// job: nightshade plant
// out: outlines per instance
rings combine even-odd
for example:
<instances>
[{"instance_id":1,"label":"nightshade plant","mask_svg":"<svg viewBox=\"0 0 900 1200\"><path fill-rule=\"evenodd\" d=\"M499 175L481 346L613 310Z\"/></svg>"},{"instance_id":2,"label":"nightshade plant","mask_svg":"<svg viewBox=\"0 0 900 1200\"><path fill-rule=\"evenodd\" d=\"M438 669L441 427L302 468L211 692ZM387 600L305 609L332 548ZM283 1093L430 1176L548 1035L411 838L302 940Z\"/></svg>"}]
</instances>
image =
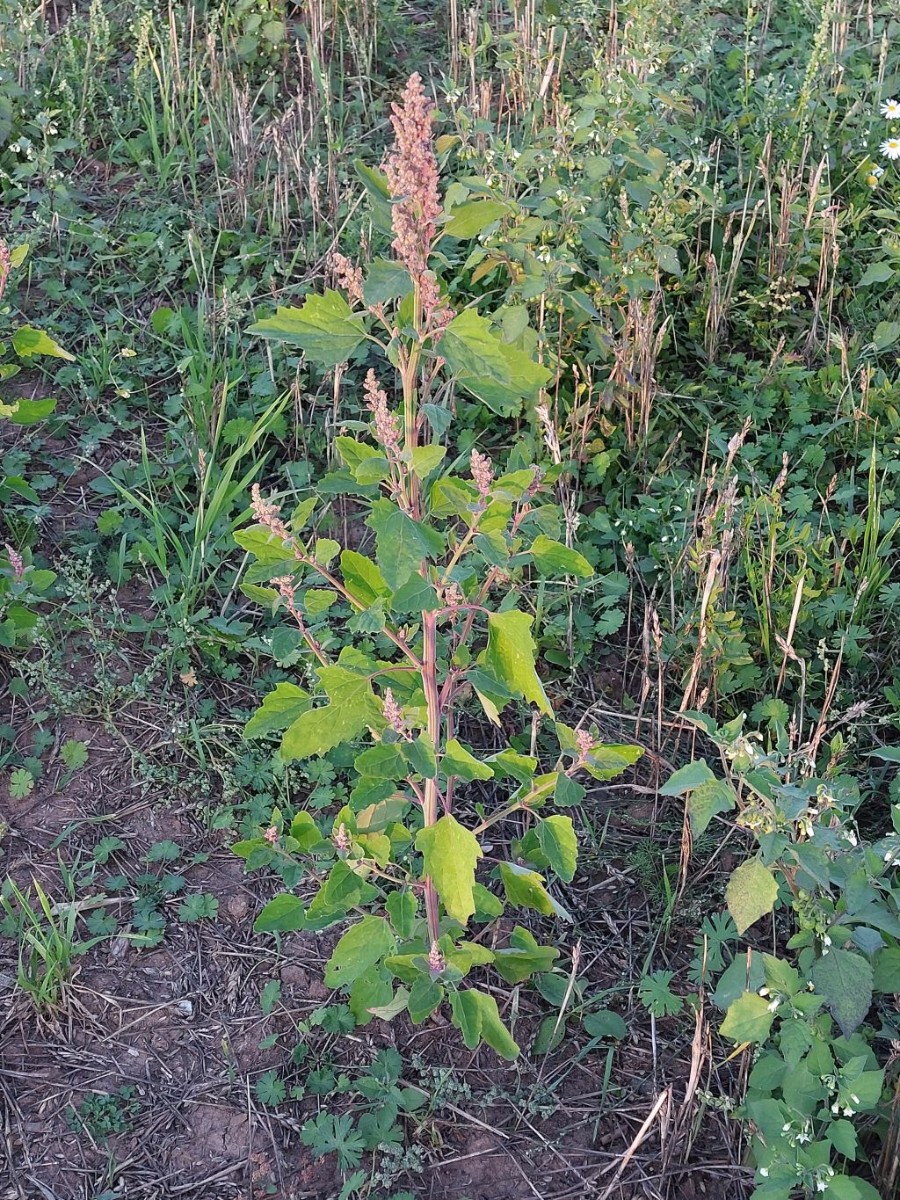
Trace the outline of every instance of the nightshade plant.
<instances>
[{"instance_id":1,"label":"nightshade plant","mask_svg":"<svg viewBox=\"0 0 900 1200\"><path fill-rule=\"evenodd\" d=\"M474 968L489 966L511 984L552 968L559 952L516 925L504 947L489 949L469 926L499 917L507 905L565 919L567 914L551 893L552 877L570 882L576 869L577 839L570 815L542 815L547 806L570 807L585 796L576 774L612 779L639 758L638 746L601 746L590 730L552 723L558 749L551 769L541 769L539 720L554 716L536 667L532 623L517 584L526 571L543 578L590 577L590 563L559 539L560 510L543 497L547 482L535 466L521 466L497 477L490 459L476 450L447 467L448 380L452 380L502 415L515 415L526 401L535 402L550 375L522 346L503 341L489 321L471 308L454 315L428 265L440 237L472 237L498 214L477 200L445 214L440 202L430 103L416 74L393 109L394 145L382 172L369 179L378 204L390 203L394 259L375 259L366 274L340 255L335 264L342 292L328 291L255 324L253 332L300 347L309 361L327 370L349 359L365 344L378 349L399 377L403 410L395 413L373 368L364 381L373 441L337 438L343 469L320 482L321 492L351 494L368 501L367 525L374 535L374 559L325 537L303 538L317 499L307 498L288 520L254 488L255 525L236 538L257 559L244 580L247 595L288 612L316 665L313 695L293 683L280 682L247 725L248 737L284 730L281 752L284 759L306 759L367 740L354 759L355 782L348 801L325 830L304 810L288 826L277 811L266 834L234 847L252 869L284 855L305 855L320 886L308 908L290 892L274 898L258 917L258 931L320 930L363 911L338 942L324 972L327 985L344 990L358 1024L403 1012L419 1024L448 1000L452 1019L471 1049L483 1041L510 1059L519 1052L491 994L463 983ZM463 707L476 704L500 733L502 710L524 702L532 706L530 754L510 746L481 756L460 738ZM516 813L519 827L507 860L483 836ZM502 897L476 879L480 861ZM347 632L335 658L336 626Z\"/></svg>"}]
</instances>

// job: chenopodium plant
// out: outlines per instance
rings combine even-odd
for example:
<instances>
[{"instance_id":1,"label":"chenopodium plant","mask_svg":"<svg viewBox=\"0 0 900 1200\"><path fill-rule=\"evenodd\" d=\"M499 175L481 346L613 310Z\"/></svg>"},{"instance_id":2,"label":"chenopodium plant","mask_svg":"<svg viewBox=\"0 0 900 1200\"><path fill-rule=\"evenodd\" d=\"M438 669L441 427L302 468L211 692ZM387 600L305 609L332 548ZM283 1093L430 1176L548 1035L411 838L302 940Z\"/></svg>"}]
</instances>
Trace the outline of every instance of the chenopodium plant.
<instances>
[{"instance_id":1,"label":"chenopodium plant","mask_svg":"<svg viewBox=\"0 0 900 1200\"><path fill-rule=\"evenodd\" d=\"M736 811L736 823L754 835L758 852L735 868L726 888L726 904L740 936L778 909L785 943L778 954L748 947L721 973L710 999L725 1013L720 1032L742 1050L753 1046L754 1062L739 1115L751 1124L750 1149L757 1176L753 1200L787 1200L824 1194L837 1200L879 1200L874 1186L856 1174L856 1164L867 1157L861 1133L870 1131L883 1113L885 1074L872 1048L876 1037L897 1038L896 1020L884 1012L880 1032L868 1017L880 998L900 993L900 892L895 865L900 857L900 804L891 807L892 830L870 842L859 837L854 818L863 801L855 780L836 769L846 750L839 736L831 744L831 761L821 776L809 775L809 749L792 750L784 727L774 721L767 747L758 734L744 732L742 716L721 727L701 713L687 714L716 744L729 768L730 782L718 779L702 758L678 770L660 791L685 798L692 834L702 833L716 814Z\"/></svg>"},{"instance_id":2,"label":"chenopodium plant","mask_svg":"<svg viewBox=\"0 0 900 1200\"><path fill-rule=\"evenodd\" d=\"M369 500L367 526L374 536L374 558L324 537L303 537L317 500L307 498L288 520L254 489L255 526L236 535L239 545L256 556L243 587L252 597L287 610L314 664L314 690L281 681L247 725L249 737L283 729L282 758L306 759L365 742L353 760L354 782L347 802L324 829L304 810L287 825L277 811L266 834L234 847L252 869L283 855L305 855L319 888L309 907L290 892L271 900L257 920L258 931L319 930L364 913L339 939L325 969L325 983L346 993L358 1024L406 1012L419 1024L448 1000L452 1020L471 1049L483 1041L510 1059L519 1052L491 993L465 983L473 969L490 966L510 984L551 969L559 953L516 925L503 947L491 948L470 927L497 918L509 907L567 918L551 890L553 878L569 882L576 870L577 840L571 816L544 810L578 804L585 794L575 775L612 778L638 759L638 746L602 746L588 729L553 723L554 766L542 770L538 755L508 746L482 755L464 741L460 718L466 705L479 707L500 737L502 710L527 702L531 750L543 740L537 722L554 714L536 668L531 614L523 610L517 581L525 570L549 577L590 577L588 561L558 540L559 510L540 498L545 482L535 466L497 476L489 457L474 449L463 474L446 465L447 408L437 402L448 376L497 409L511 411L536 395L549 374L519 347L504 343L473 309L453 315L429 266L442 217L430 105L415 75L392 110L396 141L384 170L385 191L392 197L393 260L375 260L367 275L341 256L336 263L344 295L332 290L256 324L253 331L298 346L320 367L337 366L368 340L399 374L403 411L395 413L373 369L364 386L372 440L336 439L344 470L322 480L322 490L348 492ZM520 826L508 859L486 836L514 813ZM345 643L334 657L340 624Z\"/></svg>"}]
</instances>

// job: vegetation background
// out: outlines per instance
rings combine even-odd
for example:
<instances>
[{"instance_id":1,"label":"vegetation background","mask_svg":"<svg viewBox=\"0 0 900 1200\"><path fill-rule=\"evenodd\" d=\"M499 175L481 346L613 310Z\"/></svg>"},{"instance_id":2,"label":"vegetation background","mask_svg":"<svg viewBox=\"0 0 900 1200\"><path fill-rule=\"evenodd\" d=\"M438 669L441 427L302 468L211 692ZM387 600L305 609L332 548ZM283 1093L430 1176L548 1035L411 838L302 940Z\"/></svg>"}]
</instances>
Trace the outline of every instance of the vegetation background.
<instances>
[{"instance_id":1,"label":"vegetation background","mask_svg":"<svg viewBox=\"0 0 900 1200\"><path fill-rule=\"evenodd\" d=\"M421 0L252 0L174 5L99 1L0 10L0 350L0 748L4 918L0 931L0 1087L11 1198L466 1197L891 1197L897 1194L898 792L898 440L898 75L893 5L835 0L757 4ZM389 106L416 70L433 98L443 214L431 264L448 305L489 318L491 339L547 371L539 397L487 401L460 376L435 401L455 422L435 431L462 475L475 447L507 474L539 463L558 509L558 538L594 571L554 582L528 562L515 573L539 654L541 683L563 721L642 754L626 776L594 780L571 809L580 848L579 874L547 883L567 922L530 910L515 917L560 953L548 969L489 988L523 1052L512 1063L465 1045L447 1019L374 1021L322 982L336 930L255 929L262 907L285 889L308 898L311 878L288 857L248 874L230 848L304 812L326 832L354 788L353 752L290 760L273 730L245 737L246 724L273 687L312 678L301 631L254 604L252 567L240 544L256 482L288 511L316 496L315 535L368 553L367 492L345 493L339 439L367 438L366 347L331 362L251 334L250 326L339 283L338 253L367 269L390 252L391 210L381 169L392 135ZM524 705L499 733L472 707L464 731L481 754L533 752L538 734ZM728 884L743 864L758 864L774 892L751 921ZM317 639L336 654L347 634L307 608ZM497 834L516 859L525 826ZM491 946L509 939L513 921L490 924Z\"/></svg>"}]
</instances>

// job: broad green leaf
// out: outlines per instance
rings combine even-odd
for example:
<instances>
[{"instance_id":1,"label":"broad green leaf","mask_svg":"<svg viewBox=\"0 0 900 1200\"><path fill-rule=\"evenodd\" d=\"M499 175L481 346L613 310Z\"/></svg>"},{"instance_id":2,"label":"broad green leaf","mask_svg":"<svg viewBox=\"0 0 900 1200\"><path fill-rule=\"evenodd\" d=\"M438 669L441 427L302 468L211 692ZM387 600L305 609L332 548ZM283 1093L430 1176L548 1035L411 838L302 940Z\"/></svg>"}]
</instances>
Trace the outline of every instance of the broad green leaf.
<instances>
[{"instance_id":1,"label":"broad green leaf","mask_svg":"<svg viewBox=\"0 0 900 1200\"><path fill-rule=\"evenodd\" d=\"M320 565L325 567L340 553L341 549L340 545L336 540L325 538L318 538L315 543L314 550L314 557L316 562Z\"/></svg>"},{"instance_id":2,"label":"broad green leaf","mask_svg":"<svg viewBox=\"0 0 900 1200\"><path fill-rule=\"evenodd\" d=\"M874 968L873 991L883 994L900 994L900 947L887 947L878 951L874 958Z\"/></svg>"},{"instance_id":3,"label":"broad green leaf","mask_svg":"<svg viewBox=\"0 0 900 1200\"><path fill-rule=\"evenodd\" d=\"M482 854L481 848L474 834L463 826L450 814L445 814L434 824L419 831L415 844L424 859L423 874L431 879L448 914L464 926L475 910L474 887L476 865Z\"/></svg>"},{"instance_id":4,"label":"broad green leaf","mask_svg":"<svg viewBox=\"0 0 900 1200\"><path fill-rule=\"evenodd\" d=\"M380 498L373 504L366 522L375 532L378 564L390 588L396 590L418 571L426 557L440 552L443 543L440 537L410 516L389 500Z\"/></svg>"},{"instance_id":5,"label":"broad green leaf","mask_svg":"<svg viewBox=\"0 0 900 1200\"><path fill-rule=\"evenodd\" d=\"M21 243L10 250L10 265L14 270L22 265L27 257L30 248L28 243Z\"/></svg>"},{"instance_id":6,"label":"broad green leaf","mask_svg":"<svg viewBox=\"0 0 900 1200\"><path fill-rule=\"evenodd\" d=\"M438 1008L444 998L444 989L441 985L430 979L420 977L411 987L407 1006L410 1018L413 1024L420 1024Z\"/></svg>"},{"instance_id":7,"label":"broad green leaf","mask_svg":"<svg viewBox=\"0 0 900 1200\"><path fill-rule=\"evenodd\" d=\"M552 947L540 945L529 931L521 927L516 927L510 937L510 947L494 951L494 964L498 973L507 983L514 984L521 982L535 974L550 971L560 953Z\"/></svg>"},{"instance_id":8,"label":"broad green leaf","mask_svg":"<svg viewBox=\"0 0 900 1200\"><path fill-rule=\"evenodd\" d=\"M324 979L326 986L333 988L345 987L351 984L387 955L396 950L396 941L388 923L384 918L369 915L346 931L339 940L325 968Z\"/></svg>"},{"instance_id":9,"label":"broad green leaf","mask_svg":"<svg viewBox=\"0 0 900 1200\"><path fill-rule=\"evenodd\" d=\"M278 308L274 317L266 318L251 325L249 332L301 348L310 360L326 370L348 360L367 335L363 319L354 315L345 299L337 291L329 290L322 295L313 294L308 297L301 308Z\"/></svg>"},{"instance_id":10,"label":"broad green leaf","mask_svg":"<svg viewBox=\"0 0 900 1200\"><path fill-rule=\"evenodd\" d=\"M540 574L552 578L557 578L568 575L589 579L594 573L592 566L583 555L559 542L540 534L535 540L528 553L532 556Z\"/></svg>"},{"instance_id":11,"label":"broad green leaf","mask_svg":"<svg viewBox=\"0 0 900 1200\"><path fill-rule=\"evenodd\" d=\"M285 547L281 539L277 537L267 528L261 525L255 525L244 529L235 531L233 537L236 544L249 553L253 554L260 563L267 564L281 564L289 557L290 553Z\"/></svg>"},{"instance_id":12,"label":"broad green leaf","mask_svg":"<svg viewBox=\"0 0 900 1200\"><path fill-rule=\"evenodd\" d=\"M535 669L535 644L531 634L533 619L527 614L513 610L502 613L491 613L488 617L488 644L479 661L511 692L532 702L545 714L552 715L552 708Z\"/></svg>"},{"instance_id":13,"label":"broad green leaf","mask_svg":"<svg viewBox=\"0 0 900 1200\"><path fill-rule=\"evenodd\" d=\"M376 889L356 874L345 861L337 861L310 905L307 914L308 927L315 929L325 928L345 915L351 908L368 903L377 895Z\"/></svg>"},{"instance_id":14,"label":"broad green leaf","mask_svg":"<svg viewBox=\"0 0 900 1200\"><path fill-rule=\"evenodd\" d=\"M319 668L318 674L330 703L303 713L287 730L282 741L281 753L285 759L303 759L319 755L356 736L368 725L384 727L382 705L374 695L369 674L351 669L343 663L358 663L358 653L345 647L337 664Z\"/></svg>"},{"instance_id":15,"label":"broad green leaf","mask_svg":"<svg viewBox=\"0 0 900 1200\"><path fill-rule=\"evenodd\" d=\"M424 778L431 779L435 778L437 774L437 761L433 741L426 734L422 734L414 740L405 742L402 748L405 756L412 769Z\"/></svg>"},{"instance_id":16,"label":"broad green leaf","mask_svg":"<svg viewBox=\"0 0 900 1200\"><path fill-rule=\"evenodd\" d=\"M375 1009L384 1011L390 1007L394 998L392 976L383 968L368 968L355 979L350 990L347 1003L355 1018L358 1027L369 1025L375 1017ZM405 1003L400 1006L400 1011L405 1007Z\"/></svg>"},{"instance_id":17,"label":"broad green leaf","mask_svg":"<svg viewBox=\"0 0 900 1200\"><path fill-rule=\"evenodd\" d=\"M621 1040L627 1036L627 1025L619 1014L609 1010L600 1010L586 1014L582 1019L583 1030L592 1037L609 1038L615 1040Z\"/></svg>"},{"instance_id":18,"label":"broad green leaf","mask_svg":"<svg viewBox=\"0 0 900 1200\"><path fill-rule=\"evenodd\" d=\"M573 823L570 817L561 815L554 815L538 821L535 830L538 842L550 866L559 878L570 883L574 877L577 861L578 845Z\"/></svg>"},{"instance_id":19,"label":"broad green leaf","mask_svg":"<svg viewBox=\"0 0 900 1200\"><path fill-rule=\"evenodd\" d=\"M828 1180L826 1195L831 1200L882 1200L882 1195L872 1184L861 1178L836 1174Z\"/></svg>"},{"instance_id":20,"label":"broad green leaf","mask_svg":"<svg viewBox=\"0 0 900 1200\"><path fill-rule=\"evenodd\" d=\"M739 933L743 934L757 920L772 911L778 894L778 886L772 874L756 857L742 864L733 872L726 889L726 904Z\"/></svg>"},{"instance_id":21,"label":"broad green leaf","mask_svg":"<svg viewBox=\"0 0 900 1200\"><path fill-rule=\"evenodd\" d=\"M869 264L858 282L857 286L861 287L890 281L893 277L895 272L892 266L886 260Z\"/></svg>"},{"instance_id":22,"label":"broad green leaf","mask_svg":"<svg viewBox=\"0 0 900 1200\"><path fill-rule=\"evenodd\" d=\"M736 802L734 791L724 780L714 779L692 790L688 796L686 806L690 821L692 833L696 837L704 832L715 815L731 811L734 807Z\"/></svg>"},{"instance_id":23,"label":"broad green leaf","mask_svg":"<svg viewBox=\"0 0 900 1200\"><path fill-rule=\"evenodd\" d=\"M845 1037L849 1038L864 1020L872 1003L874 976L872 966L863 956L842 949L832 948L813 964L811 975L818 993L824 997L826 1005L838 1023Z\"/></svg>"},{"instance_id":24,"label":"broad green leaf","mask_svg":"<svg viewBox=\"0 0 900 1200\"><path fill-rule=\"evenodd\" d=\"M856 1158L857 1144L858 1146L856 1131L852 1123L848 1120L837 1120L831 1122L824 1131L824 1136L839 1153L852 1161Z\"/></svg>"},{"instance_id":25,"label":"broad green leaf","mask_svg":"<svg viewBox=\"0 0 900 1200\"><path fill-rule=\"evenodd\" d=\"M390 607L392 612L405 614L412 613L418 614L424 611L435 611L442 607L433 585L418 575L411 575L408 580L393 593L390 600Z\"/></svg>"},{"instance_id":26,"label":"broad green leaf","mask_svg":"<svg viewBox=\"0 0 900 1200\"><path fill-rule=\"evenodd\" d=\"M420 479L424 479L441 464L446 454L446 450L443 446L435 445L426 445L415 448L412 452L412 464L414 472Z\"/></svg>"},{"instance_id":27,"label":"broad green leaf","mask_svg":"<svg viewBox=\"0 0 900 1200\"><path fill-rule=\"evenodd\" d=\"M487 764L481 762L465 747L456 738L448 739L445 752L441 762L441 769L447 777L454 776L468 782L478 779L483 780L493 778L494 772Z\"/></svg>"},{"instance_id":28,"label":"broad green leaf","mask_svg":"<svg viewBox=\"0 0 900 1200\"><path fill-rule=\"evenodd\" d=\"M675 771L666 782L659 788L659 795L679 797L703 785L714 781L716 777L707 764L704 758L691 762Z\"/></svg>"},{"instance_id":29,"label":"broad green leaf","mask_svg":"<svg viewBox=\"0 0 900 1200\"><path fill-rule=\"evenodd\" d=\"M474 989L452 992L450 998L453 1024L462 1032L465 1045L470 1049L475 1049L483 1040L504 1058L511 1060L518 1056L519 1050L500 1018L496 1000L491 996Z\"/></svg>"},{"instance_id":30,"label":"broad green leaf","mask_svg":"<svg viewBox=\"0 0 900 1200\"><path fill-rule=\"evenodd\" d=\"M763 1042L768 1037L775 1015L769 1008L766 999L753 992L746 992L731 1004L720 1029L721 1034L739 1044Z\"/></svg>"},{"instance_id":31,"label":"broad green leaf","mask_svg":"<svg viewBox=\"0 0 900 1200\"><path fill-rule=\"evenodd\" d=\"M53 339L41 330L25 325L17 328L12 337L13 349L20 358L29 358L35 355L42 355L59 358L70 362L75 361L75 356L64 349Z\"/></svg>"},{"instance_id":32,"label":"broad green leaf","mask_svg":"<svg viewBox=\"0 0 900 1200\"><path fill-rule=\"evenodd\" d=\"M358 754L354 761L354 768L361 776L372 779L400 780L408 774L408 766L400 745L396 743L380 743Z\"/></svg>"},{"instance_id":33,"label":"broad green leaf","mask_svg":"<svg viewBox=\"0 0 900 1200\"><path fill-rule=\"evenodd\" d=\"M533 361L526 353L513 346L505 344L492 330L488 321L472 309L464 309L447 327L441 340L440 351L456 381L502 416L515 416L520 412L523 400L537 400L541 388L551 379L551 371Z\"/></svg>"},{"instance_id":34,"label":"broad green leaf","mask_svg":"<svg viewBox=\"0 0 900 1200\"><path fill-rule=\"evenodd\" d=\"M468 239L474 237L491 224L499 219L510 211L511 206L504 202L489 198L470 201L454 207L450 212L448 219L443 227L443 233L459 239Z\"/></svg>"},{"instance_id":35,"label":"broad green leaf","mask_svg":"<svg viewBox=\"0 0 900 1200\"><path fill-rule=\"evenodd\" d=\"M306 928L305 907L301 899L286 892L277 896L266 905L255 920L253 932L287 932L300 930Z\"/></svg>"},{"instance_id":36,"label":"broad green leaf","mask_svg":"<svg viewBox=\"0 0 900 1200\"><path fill-rule=\"evenodd\" d=\"M15 410L9 417L10 422L15 425L24 426L35 424L45 419L55 411L57 403L56 399L51 397L35 399L20 398L16 403Z\"/></svg>"},{"instance_id":37,"label":"broad green leaf","mask_svg":"<svg viewBox=\"0 0 900 1200\"><path fill-rule=\"evenodd\" d=\"M274 690L266 695L261 706L246 723L243 733L246 738L260 737L275 732L279 732L291 724L305 711L310 708L311 700L308 693L293 683L282 681L277 683Z\"/></svg>"},{"instance_id":38,"label":"broad green leaf","mask_svg":"<svg viewBox=\"0 0 900 1200\"><path fill-rule=\"evenodd\" d=\"M296 841L300 850L305 852L324 840L322 835L311 814L305 810L301 810L293 817L290 828L290 837Z\"/></svg>"},{"instance_id":39,"label":"broad green leaf","mask_svg":"<svg viewBox=\"0 0 900 1200\"><path fill-rule=\"evenodd\" d=\"M880 351L888 349L900 339L900 322L894 321L882 321L877 324L873 334L873 343L876 349Z\"/></svg>"},{"instance_id":40,"label":"broad green leaf","mask_svg":"<svg viewBox=\"0 0 900 1200\"><path fill-rule=\"evenodd\" d=\"M368 308L402 298L412 291L413 283L407 270L397 262L381 258L375 258L369 266L363 288L364 302Z\"/></svg>"},{"instance_id":41,"label":"broad green leaf","mask_svg":"<svg viewBox=\"0 0 900 1200\"><path fill-rule=\"evenodd\" d=\"M401 938L408 939L412 937L415 927L417 908L417 901L414 893L410 890L393 891L386 901L385 906L394 929Z\"/></svg>"},{"instance_id":42,"label":"broad green leaf","mask_svg":"<svg viewBox=\"0 0 900 1200\"><path fill-rule=\"evenodd\" d=\"M529 870L512 863L500 862L498 870L508 901L516 906L530 908L545 915L554 915L566 920L572 919L564 908L553 899L547 891L543 877L537 872Z\"/></svg>"},{"instance_id":43,"label":"broad green leaf","mask_svg":"<svg viewBox=\"0 0 900 1200\"><path fill-rule=\"evenodd\" d=\"M377 565L364 555L352 550L344 550L341 555L341 568L344 584L348 591L354 598L367 607L379 599L385 599L390 596L391 590Z\"/></svg>"},{"instance_id":44,"label":"broad green leaf","mask_svg":"<svg viewBox=\"0 0 900 1200\"><path fill-rule=\"evenodd\" d=\"M600 744L593 747L586 756L585 769L592 777L600 781L607 781L620 775L641 758L644 752L643 747L626 744Z\"/></svg>"}]
</instances>

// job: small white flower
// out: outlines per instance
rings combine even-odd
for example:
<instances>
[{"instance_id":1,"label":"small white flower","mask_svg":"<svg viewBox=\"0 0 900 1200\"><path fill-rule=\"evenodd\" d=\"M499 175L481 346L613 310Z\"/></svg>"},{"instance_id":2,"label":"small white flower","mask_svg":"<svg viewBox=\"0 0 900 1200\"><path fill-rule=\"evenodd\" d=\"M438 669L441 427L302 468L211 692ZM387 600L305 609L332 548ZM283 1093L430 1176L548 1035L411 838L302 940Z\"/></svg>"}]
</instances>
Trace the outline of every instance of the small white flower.
<instances>
[{"instance_id":1,"label":"small white flower","mask_svg":"<svg viewBox=\"0 0 900 1200\"><path fill-rule=\"evenodd\" d=\"M881 104L881 112L882 116L889 120L893 120L900 119L900 102L894 99L889 99Z\"/></svg>"},{"instance_id":2,"label":"small white flower","mask_svg":"<svg viewBox=\"0 0 900 1200\"><path fill-rule=\"evenodd\" d=\"M817 1192L825 1192L827 1189L827 1184L824 1180L819 1180L816 1184L816 1188Z\"/></svg>"},{"instance_id":3,"label":"small white flower","mask_svg":"<svg viewBox=\"0 0 900 1200\"><path fill-rule=\"evenodd\" d=\"M889 138L884 141L879 148L882 155L891 160L895 160L900 159L900 138Z\"/></svg>"},{"instance_id":4,"label":"small white flower","mask_svg":"<svg viewBox=\"0 0 900 1200\"><path fill-rule=\"evenodd\" d=\"M764 1167L759 1170L760 1176L764 1178L768 1178L769 1174L769 1169Z\"/></svg>"},{"instance_id":5,"label":"small white flower","mask_svg":"<svg viewBox=\"0 0 900 1200\"><path fill-rule=\"evenodd\" d=\"M790 1122L784 1124L782 1128L782 1132L788 1132L793 1128Z\"/></svg>"},{"instance_id":6,"label":"small white flower","mask_svg":"<svg viewBox=\"0 0 900 1200\"><path fill-rule=\"evenodd\" d=\"M852 1102L856 1105L860 1105L860 1100L858 1096L854 1094L851 1094L850 1098Z\"/></svg>"},{"instance_id":7,"label":"small white flower","mask_svg":"<svg viewBox=\"0 0 900 1200\"><path fill-rule=\"evenodd\" d=\"M832 944L832 940L829 935L825 935L823 942L826 947L830 947Z\"/></svg>"},{"instance_id":8,"label":"small white flower","mask_svg":"<svg viewBox=\"0 0 900 1200\"><path fill-rule=\"evenodd\" d=\"M776 1012L780 1005L780 998L776 998L767 1005L768 1012L772 1013Z\"/></svg>"}]
</instances>

